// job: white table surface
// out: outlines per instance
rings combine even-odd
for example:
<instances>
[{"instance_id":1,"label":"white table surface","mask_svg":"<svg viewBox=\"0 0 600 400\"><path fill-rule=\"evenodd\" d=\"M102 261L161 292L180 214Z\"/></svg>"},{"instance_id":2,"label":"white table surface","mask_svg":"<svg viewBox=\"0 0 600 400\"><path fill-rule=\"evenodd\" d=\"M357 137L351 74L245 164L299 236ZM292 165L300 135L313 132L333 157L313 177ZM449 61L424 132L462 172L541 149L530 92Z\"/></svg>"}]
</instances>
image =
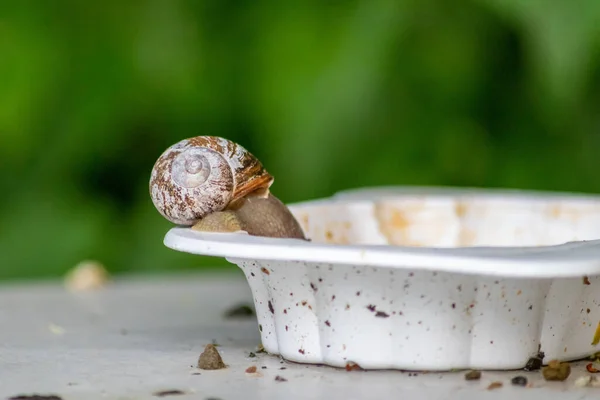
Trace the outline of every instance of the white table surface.
<instances>
[{"instance_id":1,"label":"white table surface","mask_svg":"<svg viewBox=\"0 0 600 400\"><path fill-rule=\"evenodd\" d=\"M242 302L251 302L250 291L241 272L233 275L202 275L120 279L98 292L70 293L64 289L61 282L33 284L5 285L0 288L0 398L26 394L55 394L65 399L158 399L152 393L162 390L181 390L187 394L162 398L175 399L262 399L401 399L414 398L443 399L518 399L541 395L545 399L569 400L600 397L600 388L575 388L574 379L585 374L584 363L574 364L572 374L566 382L545 382L539 372L484 372L480 381L466 382L463 373L434 373L413 375L397 371L347 371L324 367L288 363L275 356L259 354L254 358L247 357L261 343L255 319L227 320L222 316L225 310ZM220 344L219 350L228 368L223 370L205 371L194 368L199 355L213 339ZM512 387L509 380L516 375L524 375L534 384L534 388ZM504 387L491 391L485 390L491 381L504 382ZM245 368L257 365L260 376L246 375ZM277 375L287 378L286 382L274 381Z\"/></svg>"}]
</instances>

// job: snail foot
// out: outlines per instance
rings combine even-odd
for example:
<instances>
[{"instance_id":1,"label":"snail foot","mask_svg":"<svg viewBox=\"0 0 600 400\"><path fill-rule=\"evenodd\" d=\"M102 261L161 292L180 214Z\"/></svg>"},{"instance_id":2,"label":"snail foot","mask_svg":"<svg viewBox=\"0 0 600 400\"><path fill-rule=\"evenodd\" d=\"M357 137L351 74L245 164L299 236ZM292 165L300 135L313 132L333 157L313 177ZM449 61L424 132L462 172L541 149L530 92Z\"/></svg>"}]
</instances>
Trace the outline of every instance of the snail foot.
<instances>
[{"instance_id":1,"label":"snail foot","mask_svg":"<svg viewBox=\"0 0 600 400\"><path fill-rule=\"evenodd\" d=\"M231 233L245 231L242 222L234 211L226 210L228 211L220 211L209 214L193 225L191 229L197 231L204 232L227 233Z\"/></svg>"}]
</instances>

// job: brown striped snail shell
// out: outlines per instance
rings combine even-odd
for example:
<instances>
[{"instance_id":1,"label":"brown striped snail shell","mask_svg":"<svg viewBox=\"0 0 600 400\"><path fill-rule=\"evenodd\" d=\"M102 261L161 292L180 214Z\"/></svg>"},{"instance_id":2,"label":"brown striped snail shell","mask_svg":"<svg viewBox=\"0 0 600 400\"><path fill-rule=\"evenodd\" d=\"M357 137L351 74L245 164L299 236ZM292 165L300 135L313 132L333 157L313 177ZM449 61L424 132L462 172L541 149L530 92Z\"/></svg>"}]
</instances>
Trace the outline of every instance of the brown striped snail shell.
<instances>
[{"instance_id":1,"label":"brown striped snail shell","mask_svg":"<svg viewBox=\"0 0 600 400\"><path fill-rule=\"evenodd\" d=\"M150 182L150 194L154 205L161 215L171 222L179 225L190 226L209 214L223 210L249 194L262 191L266 197L274 179L251 153L241 146L224 138L209 136L199 136L180 141L167 149L157 160L152 170Z\"/></svg>"}]
</instances>

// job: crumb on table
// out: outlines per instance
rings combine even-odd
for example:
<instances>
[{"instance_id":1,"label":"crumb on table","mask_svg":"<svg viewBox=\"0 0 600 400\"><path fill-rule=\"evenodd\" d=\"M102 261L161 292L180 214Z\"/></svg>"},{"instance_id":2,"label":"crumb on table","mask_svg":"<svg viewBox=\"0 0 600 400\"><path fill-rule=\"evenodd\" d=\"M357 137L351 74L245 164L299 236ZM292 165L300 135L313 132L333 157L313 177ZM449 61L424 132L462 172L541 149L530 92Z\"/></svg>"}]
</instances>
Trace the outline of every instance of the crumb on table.
<instances>
[{"instance_id":1,"label":"crumb on table","mask_svg":"<svg viewBox=\"0 0 600 400\"><path fill-rule=\"evenodd\" d=\"M472 370L465 373L465 380L479 380L481 377L481 372L477 370Z\"/></svg>"},{"instance_id":2,"label":"crumb on table","mask_svg":"<svg viewBox=\"0 0 600 400\"><path fill-rule=\"evenodd\" d=\"M67 289L73 291L88 291L100 289L106 286L106 285L109 280L109 275L104 266L98 261L87 260L81 262L68 272L65 277L64 283Z\"/></svg>"},{"instance_id":3,"label":"crumb on table","mask_svg":"<svg viewBox=\"0 0 600 400\"><path fill-rule=\"evenodd\" d=\"M230 308L224 312L224 317L228 319L241 318L252 318L255 314L254 308L248 304L240 304Z\"/></svg>"},{"instance_id":4,"label":"crumb on table","mask_svg":"<svg viewBox=\"0 0 600 400\"><path fill-rule=\"evenodd\" d=\"M186 393L180 390L174 389L172 390L168 390L160 391L153 393L154 396L159 397L163 397L179 395L183 395Z\"/></svg>"},{"instance_id":5,"label":"crumb on table","mask_svg":"<svg viewBox=\"0 0 600 400\"><path fill-rule=\"evenodd\" d=\"M226 368L226 366L221 357L216 347L212 344L207 344L205 349L199 357L197 366L201 369L208 370L214 370Z\"/></svg>"},{"instance_id":6,"label":"crumb on table","mask_svg":"<svg viewBox=\"0 0 600 400\"><path fill-rule=\"evenodd\" d=\"M547 364L549 365L542 369L542 374L545 380L550 381L562 381L566 380L569 376L571 372L571 368L569 363L565 362L560 362L557 360L552 360Z\"/></svg>"}]
</instances>

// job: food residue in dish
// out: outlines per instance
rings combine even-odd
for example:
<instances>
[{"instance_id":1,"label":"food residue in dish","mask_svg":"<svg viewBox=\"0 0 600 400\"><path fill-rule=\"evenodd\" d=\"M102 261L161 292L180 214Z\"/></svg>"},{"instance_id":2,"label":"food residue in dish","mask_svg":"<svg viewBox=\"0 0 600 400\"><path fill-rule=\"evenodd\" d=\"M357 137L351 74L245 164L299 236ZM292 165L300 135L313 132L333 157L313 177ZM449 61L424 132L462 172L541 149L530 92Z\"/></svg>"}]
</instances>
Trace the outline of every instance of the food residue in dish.
<instances>
[{"instance_id":1,"label":"food residue in dish","mask_svg":"<svg viewBox=\"0 0 600 400\"><path fill-rule=\"evenodd\" d=\"M497 389L503 387L503 383L499 381L493 381L495 382L491 382L487 388L487 390L492 390Z\"/></svg>"}]
</instances>

